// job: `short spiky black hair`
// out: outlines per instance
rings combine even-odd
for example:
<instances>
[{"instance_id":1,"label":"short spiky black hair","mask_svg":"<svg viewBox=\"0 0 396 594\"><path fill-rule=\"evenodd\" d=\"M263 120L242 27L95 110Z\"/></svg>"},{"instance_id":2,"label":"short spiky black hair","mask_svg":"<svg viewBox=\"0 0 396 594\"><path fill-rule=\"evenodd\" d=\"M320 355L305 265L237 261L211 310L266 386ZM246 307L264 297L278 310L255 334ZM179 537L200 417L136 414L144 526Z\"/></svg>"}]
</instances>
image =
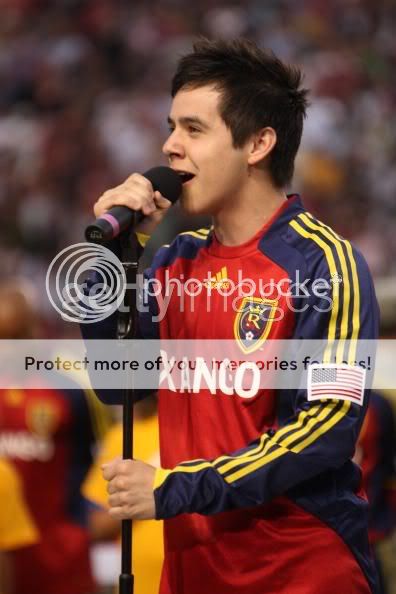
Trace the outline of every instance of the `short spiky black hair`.
<instances>
[{"instance_id":1,"label":"short spiky black hair","mask_svg":"<svg viewBox=\"0 0 396 594\"><path fill-rule=\"evenodd\" d=\"M202 39L193 44L193 52L181 58L172 81L172 98L183 88L196 88L208 85L212 85L221 92L220 114L232 135L234 147L241 147L246 143L250 136L265 127L271 127L276 131L277 141L270 156L269 169L274 184L278 187L284 187L292 180L295 157L300 144L307 105L307 89L299 89L302 79L301 72L297 67L285 64L272 53L261 50L252 41L242 38L231 41Z\"/></svg>"}]
</instances>

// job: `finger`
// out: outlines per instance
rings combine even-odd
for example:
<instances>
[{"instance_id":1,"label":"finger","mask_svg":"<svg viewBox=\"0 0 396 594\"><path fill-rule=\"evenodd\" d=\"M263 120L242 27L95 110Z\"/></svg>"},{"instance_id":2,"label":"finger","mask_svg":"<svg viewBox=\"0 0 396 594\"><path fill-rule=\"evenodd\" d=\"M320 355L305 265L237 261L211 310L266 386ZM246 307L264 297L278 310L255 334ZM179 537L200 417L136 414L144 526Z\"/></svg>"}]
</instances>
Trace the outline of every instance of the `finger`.
<instances>
[{"instance_id":1,"label":"finger","mask_svg":"<svg viewBox=\"0 0 396 594\"><path fill-rule=\"evenodd\" d=\"M146 202L142 207L141 210L143 213L143 214L147 216L154 213L157 209L154 201L148 201L150 202Z\"/></svg>"},{"instance_id":2,"label":"finger","mask_svg":"<svg viewBox=\"0 0 396 594\"><path fill-rule=\"evenodd\" d=\"M117 197L121 198L122 197L126 195L126 188L124 184L120 184L122 185L115 186L115 187L105 191L97 200L97 204L105 204Z\"/></svg>"},{"instance_id":3,"label":"finger","mask_svg":"<svg viewBox=\"0 0 396 594\"><path fill-rule=\"evenodd\" d=\"M152 195L149 195L143 191L134 192L133 195L125 191L123 192L110 194L100 198L98 202L94 206L94 210L95 216L100 216L114 206L125 206L135 211L146 209L155 210L156 206Z\"/></svg>"},{"instance_id":4,"label":"finger","mask_svg":"<svg viewBox=\"0 0 396 594\"><path fill-rule=\"evenodd\" d=\"M116 507L120 507L123 505L123 501L119 493L114 493L108 497L108 502L110 507L112 508Z\"/></svg>"},{"instance_id":5,"label":"finger","mask_svg":"<svg viewBox=\"0 0 396 594\"><path fill-rule=\"evenodd\" d=\"M113 480L107 483L107 493L110 495L119 492L119 488L116 485L113 478Z\"/></svg>"},{"instance_id":6,"label":"finger","mask_svg":"<svg viewBox=\"0 0 396 594\"><path fill-rule=\"evenodd\" d=\"M114 507L110 508L108 512L111 517L117 520L119 520L130 519L130 518L125 511L123 507L119 506L120 507Z\"/></svg>"},{"instance_id":7,"label":"finger","mask_svg":"<svg viewBox=\"0 0 396 594\"><path fill-rule=\"evenodd\" d=\"M156 206L153 197L144 193L134 193L134 196L129 196L126 192L123 196L110 197L102 203L101 208L108 210L114 206L125 206L129 208L134 211L142 211L145 215L150 214L156 210Z\"/></svg>"},{"instance_id":8,"label":"finger","mask_svg":"<svg viewBox=\"0 0 396 594\"><path fill-rule=\"evenodd\" d=\"M152 209L156 208L154 200L154 193L151 185L148 181L148 188L145 184L135 183L137 182L130 183L124 182L124 183L104 192L97 201L94 206L94 210L95 216L100 216L114 206L119 205L126 206L132 210L141 210L145 205L153 207Z\"/></svg>"},{"instance_id":9,"label":"finger","mask_svg":"<svg viewBox=\"0 0 396 594\"><path fill-rule=\"evenodd\" d=\"M109 515L115 519L119 520L138 519L147 519L152 517L139 510L137 506L117 506L109 509L108 511Z\"/></svg>"},{"instance_id":10,"label":"finger","mask_svg":"<svg viewBox=\"0 0 396 594\"><path fill-rule=\"evenodd\" d=\"M117 473L117 467L119 463L122 459L121 457L118 457L107 463L101 465L102 473L104 479L108 481L112 480L116 475Z\"/></svg>"},{"instance_id":11,"label":"finger","mask_svg":"<svg viewBox=\"0 0 396 594\"><path fill-rule=\"evenodd\" d=\"M112 194L111 196L101 196L95 204L93 209L95 217L98 218L110 209L110 208L118 203L122 203L126 196L121 194L117 195Z\"/></svg>"},{"instance_id":12,"label":"finger","mask_svg":"<svg viewBox=\"0 0 396 594\"><path fill-rule=\"evenodd\" d=\"M118 456L101 464L101 468L103 469L111 465L113 465L122 461L123 459L121 455Z\"/></svg>"},{"instance_id":13,"label":"finger","mask_svg":"<svg viewBox=\"0 0 396 594\"><path fill-rule=\"evenodd\" d=\"M154 194L154 201L158 209L165 209L169 208L172 204L173 203L163 196L162 195L159 191L155 191Z\"/></svg>"},{"instance_id":14,"label":"finger","mask_svg":"<svg viewBox=\"0 0 396 594\"><path fill-rule=\"evenodd\" d=\"M149 179L141 174L137 173L134 173L128 177L125 181L124 183L127 185L132 186L139 185L143 187L152 191L153 191L153 187L152 184Z\"/></svg>"},{"instance_id":15,"label":"finger","mask_svg":"<svg viewBox=\"0 0 396 594\"><path fill-rule=\"evenodd\" d=\"M122 476L118 473L117 476L107 483L107 492L110 494L117 493L128 490L128 481Z\"/></svg>"},{"instance_id":16,"label":"finger","mask_svg":"<svg viewBox=\"0 0 396 594\"><path fill-rule=\"evenodd\" d=\"M107 464L109 465L103 465L102 468L102 475L105 480L109 481L113 479L116 475L116 471L114 466L111 464Z\"/></svg>"}]
</instances>

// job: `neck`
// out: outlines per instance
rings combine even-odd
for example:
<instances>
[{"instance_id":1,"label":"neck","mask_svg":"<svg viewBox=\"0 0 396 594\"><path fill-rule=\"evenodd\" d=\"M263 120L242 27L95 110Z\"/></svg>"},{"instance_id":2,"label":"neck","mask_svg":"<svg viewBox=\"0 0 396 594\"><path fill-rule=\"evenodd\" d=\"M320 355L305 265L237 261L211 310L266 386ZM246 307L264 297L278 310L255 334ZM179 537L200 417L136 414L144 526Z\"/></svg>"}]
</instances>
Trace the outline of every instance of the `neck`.
<instances>
[{"instance_id":1,"label":"neck","mask_svg":"<svg viewBox=\"0 0 396 594\"><path fill-rule=\"evenodd\" d=\"M287 198L285 193L282 189L276 188L266 180L251 178L242 192L226 203L226 207L213 216L214 230L219 241L226 246L233 246L240 245L246 242L256 234L269 220Z\"/></svg>"}]
</instances>

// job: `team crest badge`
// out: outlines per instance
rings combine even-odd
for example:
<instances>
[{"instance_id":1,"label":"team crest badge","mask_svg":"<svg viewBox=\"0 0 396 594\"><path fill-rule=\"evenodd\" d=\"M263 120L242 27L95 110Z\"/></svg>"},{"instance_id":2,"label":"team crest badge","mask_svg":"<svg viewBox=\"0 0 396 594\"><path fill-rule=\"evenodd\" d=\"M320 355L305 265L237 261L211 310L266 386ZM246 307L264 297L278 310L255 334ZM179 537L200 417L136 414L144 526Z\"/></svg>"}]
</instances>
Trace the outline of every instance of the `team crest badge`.
<instances>
[{"instance_id":1,"label":"team crest badge","mask_svg":"<svg viewBox=\"0 0 396 594\"><path fill-rule=\"evenodd\" d=\"M244 297L239 307L234 323L234 335L242 351L246 354L251 353L258 349L268 336L273 322L275 318L275 312L279 301L257 297Z\"/></svg>"},{"instance_id":2,"label":"team crest badge","mask_svg":"<svg viewBox=\"0 0 396 594\"><path fill-rule=\"evenodd\" d=\"M33 402L27 409L26 420L28 428L34 433L43 437L47 437L52 434L53 434L59 423L59 411L57 406L48 401Z\"/></svg>"}]
</instances>

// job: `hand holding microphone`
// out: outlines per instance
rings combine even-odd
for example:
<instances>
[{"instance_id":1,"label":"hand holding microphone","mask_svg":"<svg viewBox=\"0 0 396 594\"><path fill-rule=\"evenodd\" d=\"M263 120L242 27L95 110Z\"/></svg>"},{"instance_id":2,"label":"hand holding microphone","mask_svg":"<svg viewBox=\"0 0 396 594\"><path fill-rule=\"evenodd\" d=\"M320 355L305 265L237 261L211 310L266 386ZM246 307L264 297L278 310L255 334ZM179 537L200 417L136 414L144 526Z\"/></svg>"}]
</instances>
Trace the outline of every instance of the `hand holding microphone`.
<instances>
[{"instance_id":1,"label":"hand holding microphone","mask_svg":"<svg viewBox=\"0 0 396 594\"><path fill-rule=\"evenodd\" d=\"M87 240L96 243L101 243L111 240L133 224L139 223L146 217L148 223L158 224L166 212L181 194L182 186L181 178L175 171L168 167L155 167L143 174L135 173L120 185L105 192L98 200L94 206L96 221L86 228L85 235Z\"/></svg>"}]
</instances>

